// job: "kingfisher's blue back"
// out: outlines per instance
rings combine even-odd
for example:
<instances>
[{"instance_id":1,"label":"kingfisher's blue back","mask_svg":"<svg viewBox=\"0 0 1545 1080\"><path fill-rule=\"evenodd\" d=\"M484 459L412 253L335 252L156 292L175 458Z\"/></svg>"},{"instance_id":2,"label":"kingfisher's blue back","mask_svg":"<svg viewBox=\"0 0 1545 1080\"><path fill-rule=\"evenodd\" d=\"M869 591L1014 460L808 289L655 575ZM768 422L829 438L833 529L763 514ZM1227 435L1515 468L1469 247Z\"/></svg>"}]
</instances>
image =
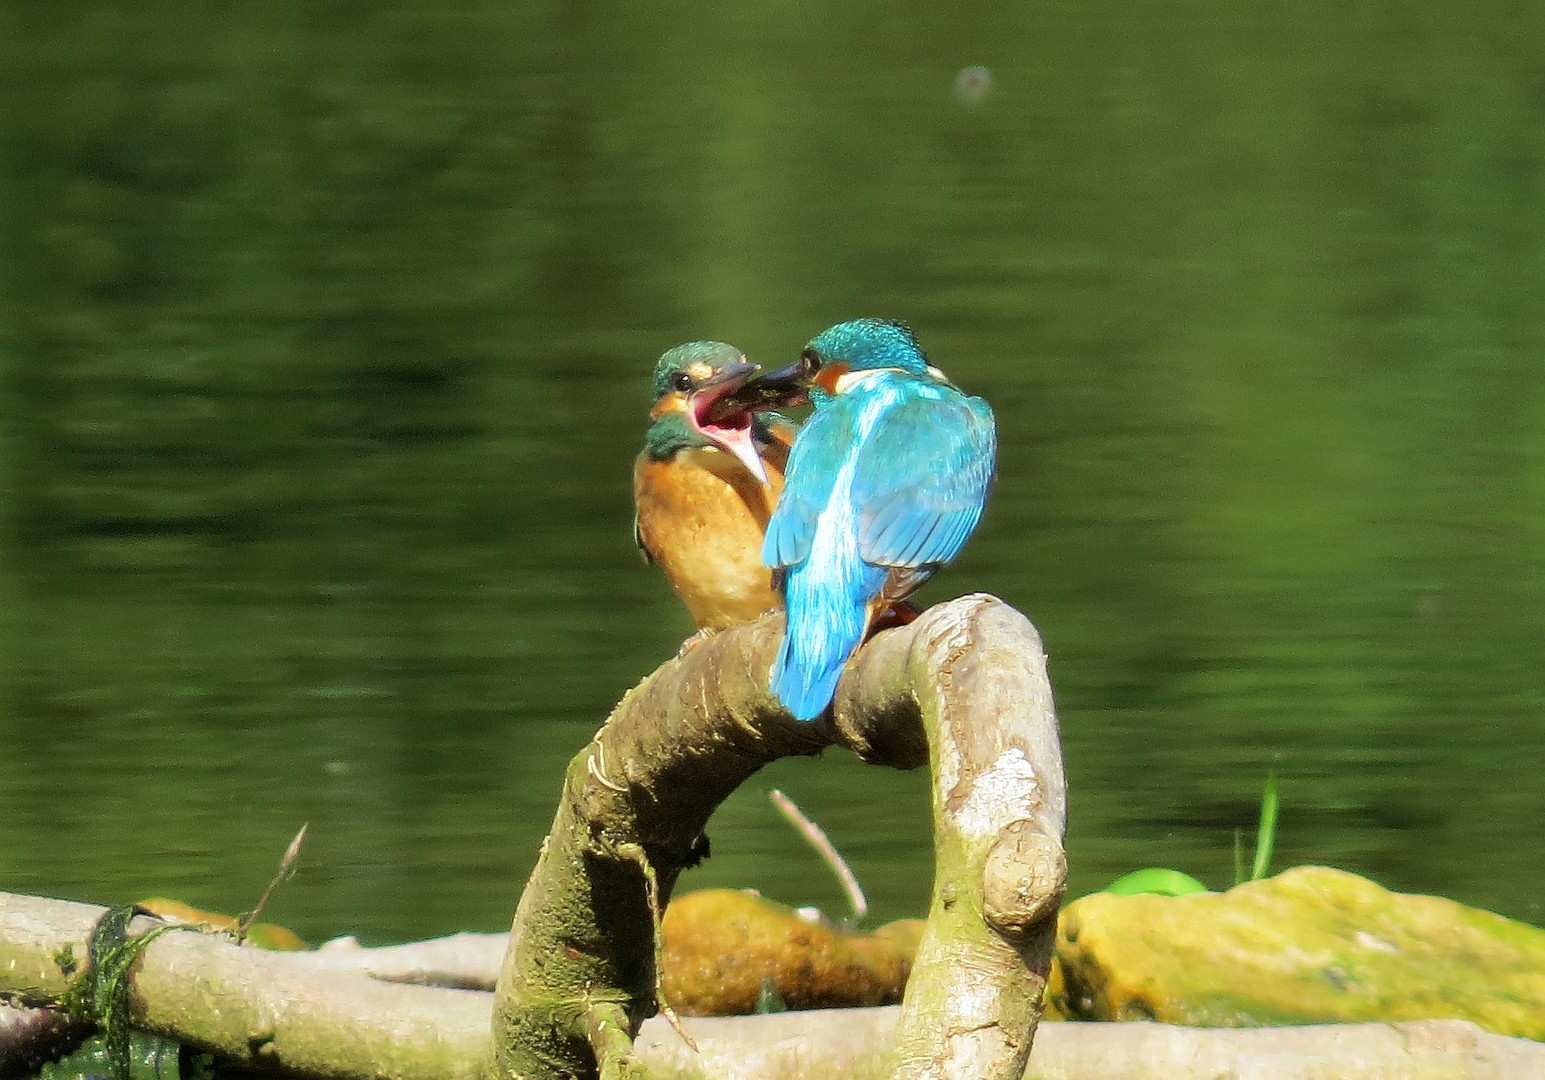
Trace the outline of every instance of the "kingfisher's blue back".
<instances>
[{"instance_id":1,"label":"kingfisher's blue back","mask_svg":"<svg viewBox=\"0 0 1545 1080\"><path fill-rule=\"evenodd\" d=\"M815 719L830 703L844 665L884 606L905 596L956 555L980 518L994 474L995 425L987 403L956 390L926 359L905 325L865 318L837 325L813 340L805 353L819 365L811 395L816 411L795 440L787 465L786 486L766 531L762 561L781 574L788 628L772 670L771 689L799 720Z\"/></svg>"}]
</instances>

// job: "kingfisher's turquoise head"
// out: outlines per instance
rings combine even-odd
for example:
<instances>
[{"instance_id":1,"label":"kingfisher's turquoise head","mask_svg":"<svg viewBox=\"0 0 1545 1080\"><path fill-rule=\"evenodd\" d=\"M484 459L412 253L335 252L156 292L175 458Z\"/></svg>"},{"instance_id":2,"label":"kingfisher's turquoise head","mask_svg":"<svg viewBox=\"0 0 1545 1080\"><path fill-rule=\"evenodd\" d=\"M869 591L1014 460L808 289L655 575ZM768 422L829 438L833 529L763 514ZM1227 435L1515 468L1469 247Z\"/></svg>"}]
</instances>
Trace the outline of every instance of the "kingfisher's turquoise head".
<instances>
[{"instance_id":1,"label":"kingfisher's turquoise head","mask_svg":"<svg viewBox=\"0 0 1545 1080\"><path fill-rule=\"evenodd\" d=\"M926 375L929 370L928 360L910 328L903 322L874 318L862 318L841 323L831 327L810 341L805 350L806 362L825 368L840 365L846 370L898 369L916 375Z\"/></svg>"},{"instance_id":2,"label":"kingfisher's turquoise head","mask_svg":"<svg viewBox=\"0 0 1545 1080\"><path fill-rule=\"evenodd\" d=\"M944 382L948 381L941 372L931 366L909 327L900 321L862 317L832 326L809 342L796 363L757 378L748 388L748 392L770 396L782 389L793 387L808 388L810 395L818 404L838 392L843 376L851 372L891 369Z\"/></svg>"},{"instance_id":3,"label":"kingfisher's turquoise head","mask_svg":"<svg viewBox=\"0 0 1545 1080\"><path fill-rule=\"evenodd\" d=\"M726 403L758 369L733 345L715 341L700 341L682 344L663 353L655 368L654 385L655 401L650 414L652 423L646 435L646 452L655 460L663 460L684 449L715 447L733 455L762 483L768 482L765 469L753 441L753 417L751 411Z\"/></svg>"}]
</instances>

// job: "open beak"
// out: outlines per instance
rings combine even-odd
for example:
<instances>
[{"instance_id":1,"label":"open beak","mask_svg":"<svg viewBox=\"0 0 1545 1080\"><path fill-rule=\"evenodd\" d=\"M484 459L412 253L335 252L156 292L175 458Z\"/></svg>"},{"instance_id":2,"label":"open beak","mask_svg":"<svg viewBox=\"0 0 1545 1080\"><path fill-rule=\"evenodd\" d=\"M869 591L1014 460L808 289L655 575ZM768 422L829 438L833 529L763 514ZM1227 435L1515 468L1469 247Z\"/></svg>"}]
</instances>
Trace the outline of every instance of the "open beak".
<instances>
[{"instance_id":1,"label":"open beak","mask_svg":"<svg viewBox=\"0 0 1545 1080\"><path fill-rule=\"evenodd\" d=\"M748 413L761 413L767 409L785 409L810 404L810 379L815 367L803 358L787 366L747 380L718 399L708 413L712 420L736 410Z\"/></svg>"},{"instance_id":2,"label":"open beak","mask_svg":"<svg viewBox=\"0 0 1545 1080\"><path fill-rule=\"evenodd\" d=\"M698 386L689 396L687 402L687 417L695 430L716 445L735 456L761 484L768 484L768 477L752 436L753 408L742 404L734 397L759 369L757 365L743 361L724 366L711 380Z\"/></svg>"}]
</instances>

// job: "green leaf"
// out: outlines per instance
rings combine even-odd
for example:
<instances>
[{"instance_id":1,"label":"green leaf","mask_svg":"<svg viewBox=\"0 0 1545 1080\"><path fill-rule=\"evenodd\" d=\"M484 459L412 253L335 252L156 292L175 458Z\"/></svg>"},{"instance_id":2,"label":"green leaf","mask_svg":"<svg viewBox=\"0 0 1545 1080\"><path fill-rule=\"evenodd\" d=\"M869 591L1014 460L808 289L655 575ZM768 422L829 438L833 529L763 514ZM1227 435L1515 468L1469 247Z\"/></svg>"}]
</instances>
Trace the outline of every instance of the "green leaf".
<instances>
[{"instance_id":1,"label":"green leaf","mask_svg":"<svg viewBox=\"0 0 1545 1080\"><path fill-rule=\"evenodd\" d=\"M1106 887L1105 892L1112 895L1125 896L1140 894L1154 894L1168 896L1182 896L1208 892L1207 887L1195 878L1180 871L1166 868L1147 868L1128 873Z\"/></svg>"}]
</instances>

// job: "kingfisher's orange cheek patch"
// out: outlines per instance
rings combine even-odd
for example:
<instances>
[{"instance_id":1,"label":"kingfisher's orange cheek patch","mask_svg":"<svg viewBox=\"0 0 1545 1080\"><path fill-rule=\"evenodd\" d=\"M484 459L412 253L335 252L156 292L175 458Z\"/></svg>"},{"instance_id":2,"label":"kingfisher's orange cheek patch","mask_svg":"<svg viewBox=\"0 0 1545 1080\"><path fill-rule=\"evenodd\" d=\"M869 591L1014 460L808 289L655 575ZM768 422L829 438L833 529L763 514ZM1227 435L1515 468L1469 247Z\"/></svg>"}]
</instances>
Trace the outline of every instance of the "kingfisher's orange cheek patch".
<instances>
[{"instance_id":1,"label":"kingfisher's orange cheek patch","mask_svg":"<svg viewBox=\"0 0 1545 1080\"><path fill-rule=\"evenodd\" d=\"M826 365L814 376L813 383L828 394L836 394L838 381L850 371L850 365L842 362L834 362Z\"/></svg>"},{"instance_id":2,"label":"kingfisher's orange cheek patch","mask_svg":"<svg viewBox=\"0 0 1545 1080\"><path fill-rule=\"evenodd\" d=\"M665 395L656 401L649 414L650 420L656 420L667 414L685 412L687 407L687 400L685 395L678 393Z\"/></svg>"}]
</instances>

